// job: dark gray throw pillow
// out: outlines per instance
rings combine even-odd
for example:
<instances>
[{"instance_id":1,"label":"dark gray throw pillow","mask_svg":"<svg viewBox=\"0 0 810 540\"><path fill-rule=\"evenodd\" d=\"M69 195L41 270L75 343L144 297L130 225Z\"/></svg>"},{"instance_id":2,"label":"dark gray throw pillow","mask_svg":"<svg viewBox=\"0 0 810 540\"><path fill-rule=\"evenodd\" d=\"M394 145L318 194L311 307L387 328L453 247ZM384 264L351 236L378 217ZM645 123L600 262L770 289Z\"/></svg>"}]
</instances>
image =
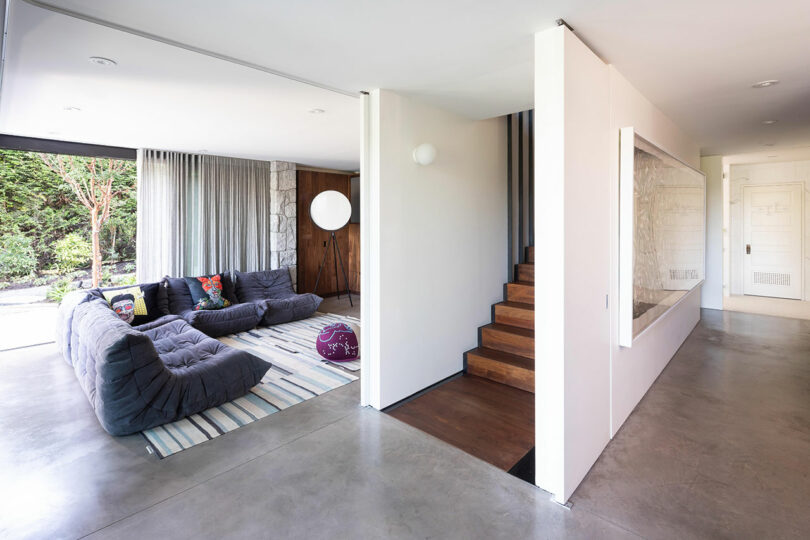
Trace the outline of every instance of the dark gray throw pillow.
<instances>
[{"instance_id":1,"label":"dark gray throw pillow","mask_svg":"<svg viewBox=\"0 0 810 540\"><path fill-rule=\"evenodd\" d=\"M186 311L192 310L194 302L184 278L173 278L166 275L161 281L161 285L165 288L168 307L169 312L173 314L180 314Z\"/></svg>"}]
</instances>

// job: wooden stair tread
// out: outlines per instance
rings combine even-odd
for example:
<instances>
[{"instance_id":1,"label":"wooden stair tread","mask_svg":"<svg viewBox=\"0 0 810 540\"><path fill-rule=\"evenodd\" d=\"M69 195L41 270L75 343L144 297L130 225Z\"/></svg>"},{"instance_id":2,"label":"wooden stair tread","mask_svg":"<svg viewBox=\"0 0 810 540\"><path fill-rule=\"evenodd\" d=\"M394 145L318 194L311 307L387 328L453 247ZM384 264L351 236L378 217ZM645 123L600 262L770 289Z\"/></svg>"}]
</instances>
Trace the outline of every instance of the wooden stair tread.
<instances>
[{"instance_id":1,"label":"wooden stair tread","mask_svg":"<svg viewBox=\"0 0 810 540\"><path fill-rule=\"evenodd\" d=\"M534 371L534 360L518 355L485 347L478 347L467 352L466 354L478 356L517 368L527 370Z\"/></svg>"},{"instance_id":2,"label":"wooden stair tread","mask_svg":"<svg viewBox=\"0 0 810 540\"><path fill-rule=\"evenodd\" d=\"M524 281L513 281L515 282L510 282L510 284L523 286L528 287L534 287L534 282Z\"/></svg>"},{"instance_id":3,"label":"wooden stair tread","mask_svg":"<svg viewBox=\"0 0 810 540\"><path fill-rule=\"evenodd\" d=\"M505 300L494 305L498 306L502 306L515 309L521 309L530 311L534 311L534 305L532 304L513 301Z\"/></svg>"},{"instance_id":4,"label":"wooden stair tread","mask_svg":"<svg viewBox=\"0 0 810 540\"><path fill-rule=\"evenodd\" d=\"M504 351L482 346L465 353L467 373L478 376L525 391L534 393L534 359Z\"/></svg>"},{"instance_id":5,"label":"wooden stair tread","mask_svg":"<svg viewBox=\"0 0 810 540\"><path fill-rule=\"evenodd\" d=\"M482 327L482 329L490 329L495 331L508 333L527 338L534 339L534 330L507 325L498 323L491 323Z\"/></svg>"}]
</instances>

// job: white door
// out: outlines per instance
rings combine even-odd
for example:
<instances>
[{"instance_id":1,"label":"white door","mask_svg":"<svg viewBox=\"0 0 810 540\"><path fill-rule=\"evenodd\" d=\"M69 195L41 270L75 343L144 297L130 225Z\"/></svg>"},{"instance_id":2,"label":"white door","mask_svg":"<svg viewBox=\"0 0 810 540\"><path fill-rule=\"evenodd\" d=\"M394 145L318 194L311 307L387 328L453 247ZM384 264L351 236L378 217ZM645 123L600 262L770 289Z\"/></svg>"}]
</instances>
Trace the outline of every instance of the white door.
<instances>
[{"instance_id":1,"label":"white door","mask_svg":"<svg viewBox=\"0 0 810 540\"><path fill-rule=\"evenodd\" d=\"M772 185L743 186L743 230L744 294L751 295L797 299L802 298L802 246L803 184L776 184Z\"/></svg>"}]
</instances>

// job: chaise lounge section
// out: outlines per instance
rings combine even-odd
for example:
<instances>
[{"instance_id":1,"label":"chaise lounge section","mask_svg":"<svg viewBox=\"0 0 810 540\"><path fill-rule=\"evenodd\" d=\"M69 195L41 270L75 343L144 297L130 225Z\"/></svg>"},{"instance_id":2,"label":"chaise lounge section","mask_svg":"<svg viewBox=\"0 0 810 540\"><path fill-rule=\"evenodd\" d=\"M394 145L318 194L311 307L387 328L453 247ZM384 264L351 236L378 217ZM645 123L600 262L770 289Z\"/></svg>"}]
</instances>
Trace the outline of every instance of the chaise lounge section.
<instances>
[{"instance_id":1,"label":"chaise lounge section","mask_svg":"<svg viewBox=\"0 0 810 540\"><path fill-rule=\"evenodd\" d=\"M62 346L103 428L112 435L127 435L183 418L242 396L260 381L271 365L249 353L231 348L195 329L177 315L163 316L152 322L134 327L119 319L105 300L89 294L72 311L69 347Z\"/></svg>"}]
</instances>

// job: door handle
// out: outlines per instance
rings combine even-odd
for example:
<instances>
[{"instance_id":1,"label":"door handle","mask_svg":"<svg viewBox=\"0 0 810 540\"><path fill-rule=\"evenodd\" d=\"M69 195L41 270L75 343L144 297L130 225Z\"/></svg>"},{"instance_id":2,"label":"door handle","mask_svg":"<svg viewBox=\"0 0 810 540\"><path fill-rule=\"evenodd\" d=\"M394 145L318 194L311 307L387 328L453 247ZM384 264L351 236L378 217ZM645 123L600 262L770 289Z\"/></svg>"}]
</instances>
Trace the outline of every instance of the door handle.
<instances>
[{"instance_id":1,"label":"door handle","mask_svg":"<svg viewBox=\"0 0 810 540\"><path fill-rule=\"evenodd\" d=\"M751 246L750 244L746 244L746 254L750 255L751 253Z\"/></svg>"}]
</instances>

